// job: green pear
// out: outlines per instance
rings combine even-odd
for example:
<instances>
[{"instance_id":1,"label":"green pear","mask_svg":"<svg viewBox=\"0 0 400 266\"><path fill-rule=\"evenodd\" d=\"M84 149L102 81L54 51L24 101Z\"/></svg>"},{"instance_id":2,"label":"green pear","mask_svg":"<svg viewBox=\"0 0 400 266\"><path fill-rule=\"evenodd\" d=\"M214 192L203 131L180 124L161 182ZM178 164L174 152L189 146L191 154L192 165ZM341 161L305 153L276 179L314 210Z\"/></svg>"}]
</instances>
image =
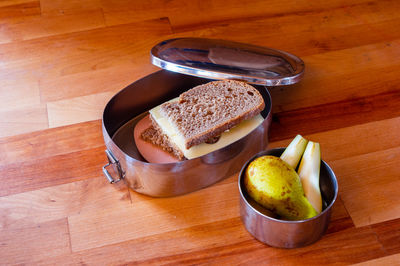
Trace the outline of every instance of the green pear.
<instances>
[{"instance_id":1,"label":"green pear","mask_svg":"<svg viewBox=\"0 0 400 266\"><path fill-rule=\"evenodd\" d=\"M284 219L291 220L301 220L311 218L318 214L304 195L302 184L298 175L294 169L287 163L278 157L272 156L263 156L257 158L250 163L245 172L244 183L250 197L254 199L259 204L275 213Z\"/></svg>"}]
</instances>

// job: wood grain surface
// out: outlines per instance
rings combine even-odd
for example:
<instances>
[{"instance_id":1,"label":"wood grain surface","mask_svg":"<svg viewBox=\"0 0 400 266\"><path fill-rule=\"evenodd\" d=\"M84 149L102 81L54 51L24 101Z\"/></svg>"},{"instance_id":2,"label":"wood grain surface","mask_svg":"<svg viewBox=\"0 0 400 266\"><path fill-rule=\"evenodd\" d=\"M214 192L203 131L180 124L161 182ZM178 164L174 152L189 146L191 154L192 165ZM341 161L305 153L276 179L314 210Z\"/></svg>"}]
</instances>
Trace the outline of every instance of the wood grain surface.
<instances>
[{"instance_id":1,"label":"wood grain surface","mask_svg":"<svg viewBox=\"0 0 400 266\"><path fill-rule=\"evenodd\" d=\"M400 45L400 2L395 0L270 1L250 0L219 1L215 0L172 1L100 0L71 1L49 0L2 0L0 4L0 174L0 265L39 265L195 264L348 265L400 265ZM305 78L296 85L269 88L273 103L273 119L270 131L270 147L285 147L297 133L321 144L323 158L333 169L338 179L339 193L326 234L317 243L298 249L277 249L258 242L244 228L239 215L239 197L236 174L207 188L183 196L168 198L154 198L136 193L122 183L109 185L100 170L107 161L101 127L101 116L105 105L113 95L131 83L158 70L150 62L149 50L159 41L178 37L202 37L232 40L284 50L302 58L306 66Z\"/></svg>"}]
</instances>

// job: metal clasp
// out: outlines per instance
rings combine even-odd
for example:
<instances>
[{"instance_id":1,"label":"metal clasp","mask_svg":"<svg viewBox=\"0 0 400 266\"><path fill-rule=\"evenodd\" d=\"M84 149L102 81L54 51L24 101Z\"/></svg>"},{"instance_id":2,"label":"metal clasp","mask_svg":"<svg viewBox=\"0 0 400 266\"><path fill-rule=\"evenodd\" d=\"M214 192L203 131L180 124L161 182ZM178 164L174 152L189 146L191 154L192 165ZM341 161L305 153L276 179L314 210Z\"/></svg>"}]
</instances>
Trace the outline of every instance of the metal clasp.
<instances>
[{"instance_id":1,"label":"metal clasp","mask_svg":"<svg viewBox=\"0 0 400 266\"><path fill-rule=\"evenodd\" d=\"M125 176L125 172L123 171L119 162L114 156L111 151L107 150L105 150L108 160L108 164L104 165L102 168L104 174L107 179L110 183L116 183L122 180ZM108 166L113 166L115 172L117 172L119 177L118 179L114 179L110 173L108 172L107 167L110 167Z\"/></svg>"}]
</instances>

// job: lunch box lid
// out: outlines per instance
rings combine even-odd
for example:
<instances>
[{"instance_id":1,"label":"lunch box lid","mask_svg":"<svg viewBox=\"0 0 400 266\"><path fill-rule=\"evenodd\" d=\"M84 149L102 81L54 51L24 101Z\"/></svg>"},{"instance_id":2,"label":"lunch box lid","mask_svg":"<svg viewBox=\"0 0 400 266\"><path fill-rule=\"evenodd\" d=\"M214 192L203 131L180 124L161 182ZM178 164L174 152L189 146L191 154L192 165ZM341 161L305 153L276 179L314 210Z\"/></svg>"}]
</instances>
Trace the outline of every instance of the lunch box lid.
<instances>
[{"instance_id":1,"label":"lunch box lid","mask_svg":"<svg viewBox=\"0 0 400 266\"><path fill-rule=\"evenodd\" d=\"M241 80L252 84L269 86L288 85L296 83L303 77L304 71L304 62L296 56L286 52L270 48L235 42L225 40L198 38L177 38L163 41L159 43L151 49L151 60L153 64L163 69L179 73L211 79L230 79Z\"/></svg>"}]
</instances>

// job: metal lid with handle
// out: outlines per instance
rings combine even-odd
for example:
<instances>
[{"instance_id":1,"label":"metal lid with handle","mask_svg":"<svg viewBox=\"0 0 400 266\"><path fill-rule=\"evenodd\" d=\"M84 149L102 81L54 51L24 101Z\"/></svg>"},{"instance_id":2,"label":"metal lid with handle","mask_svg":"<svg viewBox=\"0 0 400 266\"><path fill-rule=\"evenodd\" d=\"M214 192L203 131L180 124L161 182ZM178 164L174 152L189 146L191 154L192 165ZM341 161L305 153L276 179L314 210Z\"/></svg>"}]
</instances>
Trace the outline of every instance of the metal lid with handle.
<instances>
[{"instance_id":1,"label":"metal lid with handle","mask_svg":"<svg viewBox=\"0 0 400 266\"><path fill-rule=\"evenodd\" d=\"M245 81L251 84L271 86L286 85L297 83L303 77L304 71L304 62L296 56L286 52L274 49L247 44L223 40L199 38L179 38L162 41L151 49L151 59L153 64L161 68L174 72L206 78L213 79L232 79Z\"/></svg>"}]
</instances>

